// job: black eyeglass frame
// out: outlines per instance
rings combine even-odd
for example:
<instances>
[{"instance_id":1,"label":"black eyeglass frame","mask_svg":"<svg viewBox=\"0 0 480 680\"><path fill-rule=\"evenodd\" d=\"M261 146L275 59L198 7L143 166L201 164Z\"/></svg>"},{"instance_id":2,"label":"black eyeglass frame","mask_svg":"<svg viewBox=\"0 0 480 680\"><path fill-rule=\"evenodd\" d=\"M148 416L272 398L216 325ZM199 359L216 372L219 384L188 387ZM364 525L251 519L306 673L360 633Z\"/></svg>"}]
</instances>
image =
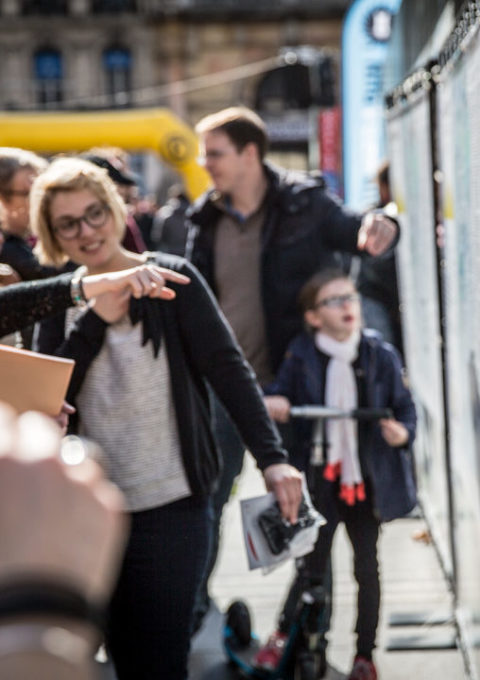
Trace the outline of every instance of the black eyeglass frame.
<instances>
[{"instance_id":1,"label":"black eyeglass frame","mask_svg":"<svg viewBox=\"0 0 480 680\"><path fill-rule=\"evenodd\" d=\"M312 308L316 310L320 307L325 306L331 308L341 307L344 303L348 302L352 303L360 301L360 296L357 292L344 295L332 296L316 303Z\"/></svg>"},{"instance_id":2,"label":"black eyeglass frame","mask_svg":"<svg viewBox=\"0 0 480 680\"><path fill-rule=\"evenodd\" d=\"M63 227L50 225L53 234L65 240L73 240L81 234L82 223L85 222L93 229L98 229L104 226L107 221L108 217L112 212L110 207L104 203L98 203L88 207L84 214L76 218L72 217L68 219L71 228L75 227L74 232L70 235L65 235L65 231L69 231L69 225L64 225ZM89 211L101 209L102 214L98 221L87 214Z\"/></svg>"}]
</instances>

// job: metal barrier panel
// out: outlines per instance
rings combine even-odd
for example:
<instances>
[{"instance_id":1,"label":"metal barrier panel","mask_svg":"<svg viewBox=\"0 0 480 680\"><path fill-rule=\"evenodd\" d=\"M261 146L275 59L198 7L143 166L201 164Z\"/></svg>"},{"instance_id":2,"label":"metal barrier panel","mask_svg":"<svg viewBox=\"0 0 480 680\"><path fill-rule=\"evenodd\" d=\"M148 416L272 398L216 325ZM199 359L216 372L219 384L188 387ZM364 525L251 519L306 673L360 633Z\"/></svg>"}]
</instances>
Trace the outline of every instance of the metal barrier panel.
<instances>
[{"instance_id":1,"label":"metal barrier panel","mask_svg":"<svg viewBox=\"0 0 480 680\"><path fill-rule=\"evenodd\" d=\"M437 84L439 154L443 180L442 203L445 233L444 270L446 315L447 369L454 515L453 519L455 548L457 559L456 590L457 596L456 615L472 678L480 677L480 402L480 32L477 24L466 26L462 40L443 61Z\"/></svg>"},{"instance_id":2,"label":"metal barrier panel","mask_svg":"<svg viewBox=\"0 0 480 680\"><path fill-rule=\"evenodd\" d=\"M436 256L432 158L429 89L421 86L389 110L387 120L387 134L393 195L398 206L402 237L398 246L398 273L402 304L402 320L408 377L417 408L418 422L415 455L420 500L446 575L452 581L454 572L450 530L451 522L448 483L448 469L445 442L444 398L437 265Z\"/></svg>"}]
</instances>

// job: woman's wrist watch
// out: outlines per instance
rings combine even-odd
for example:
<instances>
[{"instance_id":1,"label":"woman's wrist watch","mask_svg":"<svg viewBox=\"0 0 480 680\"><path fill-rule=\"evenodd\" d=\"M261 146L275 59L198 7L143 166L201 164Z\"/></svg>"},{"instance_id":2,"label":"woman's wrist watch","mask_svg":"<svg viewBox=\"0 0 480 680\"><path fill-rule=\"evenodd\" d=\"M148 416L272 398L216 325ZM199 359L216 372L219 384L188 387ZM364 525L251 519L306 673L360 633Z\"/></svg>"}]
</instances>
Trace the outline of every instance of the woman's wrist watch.
<instances>
[{"instance_id":1,"label":"woman's wrist watch","mask_svg":"<svg viewBox=\"0 0 480 680\"><path fill-rule=\"evenodd\" d=\"M86 307L88 303L88 299L87 299L84 291L82 279L82 275L78 275L76 274L73 278L71 282L70 289L70 293L72 301L74 305L82 308Z\"/></svg>"}]
</instances>

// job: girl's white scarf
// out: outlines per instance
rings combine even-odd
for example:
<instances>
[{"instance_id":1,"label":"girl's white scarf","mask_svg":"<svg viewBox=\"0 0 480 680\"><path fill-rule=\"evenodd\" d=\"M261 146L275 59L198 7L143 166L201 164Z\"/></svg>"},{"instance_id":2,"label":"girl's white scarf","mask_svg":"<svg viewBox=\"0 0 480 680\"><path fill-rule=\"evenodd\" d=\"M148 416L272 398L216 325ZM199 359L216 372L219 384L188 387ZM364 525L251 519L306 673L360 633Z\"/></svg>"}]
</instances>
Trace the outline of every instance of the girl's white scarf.
<instances>
[{"instance_id":1,"label":"girl's white scarf","mask_svg":"<svg viewBox=\"0 0 480 680\"><path fill-rule=\"evenodd\" d=\"M327 451L327 458L324 476L332 481L340 477L341 481L340 496L347 504L352 505L358 500L364 500L365 496L364 487L358 453L357 421L350 419L332 419L327 422L327 440L329 445ZM360 331L355 331L346 341L339 341L319 331L315 335L315 341L316 347L331 358L328 364L326 375L325 396L325 405L348 410L357 408L358 404L357 386L352 364L358 355L358 348L360 340Z\"/></svg>"}]
</instances>

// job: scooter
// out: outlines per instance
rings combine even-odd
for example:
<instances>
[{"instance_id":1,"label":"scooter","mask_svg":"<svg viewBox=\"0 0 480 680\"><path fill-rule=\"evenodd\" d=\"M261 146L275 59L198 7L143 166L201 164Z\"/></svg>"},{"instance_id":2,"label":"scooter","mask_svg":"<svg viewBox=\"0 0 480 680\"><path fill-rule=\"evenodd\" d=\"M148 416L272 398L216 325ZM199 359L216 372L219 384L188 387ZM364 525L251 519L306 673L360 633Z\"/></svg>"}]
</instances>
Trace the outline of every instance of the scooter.
<instances>
[{"instance_id":1,"label":"scooter","mask_svg":"<svg viewBox=\"0 0 480 680\"><path fill-rule=\"evenodd\" d=\"M243 677L264 680L316 680L324 675L326 664L324 653L319 651L318 638L318 622L329 603L330 592L322 586L307 583L301 593L293 622L288 633L280 663L275 670L267 670L256 667L253 662L261 644L257 635L252 631L250 611L246 603L240 599L232 602L226 613L223 634L224 647L230 663ZM312 442L309 488L313 501L318 490L328 445L325 434L325 427L327 419L349 418L360 420L373 420L392 417L391 408L366 408L349 410L313 405L291 407L290 416L315 420Z\"/></svg>"},{"instance_id":2,"label":"scooter","mask_svg":"<svg viewBox=\"0 0 480 680\"><path fill-rule=\"evenodd\" d=\"M249 610L245 602L238 600L232 603L227 611L224 632L224 646L230 662L239 672L243 677L273 680L316 680L320 673L319 666L322 661L314 650L310 648L312 639L315 634L314 627L308 624L316 621L325 606L326 600L326 593L322 585L303 590L301 597L301 603L289 632L280 663L276 669L271 671L259 668L253 664L253 660L260 647L259 637L251 631L251 620Z\"/></svg>"}]
</instances>

